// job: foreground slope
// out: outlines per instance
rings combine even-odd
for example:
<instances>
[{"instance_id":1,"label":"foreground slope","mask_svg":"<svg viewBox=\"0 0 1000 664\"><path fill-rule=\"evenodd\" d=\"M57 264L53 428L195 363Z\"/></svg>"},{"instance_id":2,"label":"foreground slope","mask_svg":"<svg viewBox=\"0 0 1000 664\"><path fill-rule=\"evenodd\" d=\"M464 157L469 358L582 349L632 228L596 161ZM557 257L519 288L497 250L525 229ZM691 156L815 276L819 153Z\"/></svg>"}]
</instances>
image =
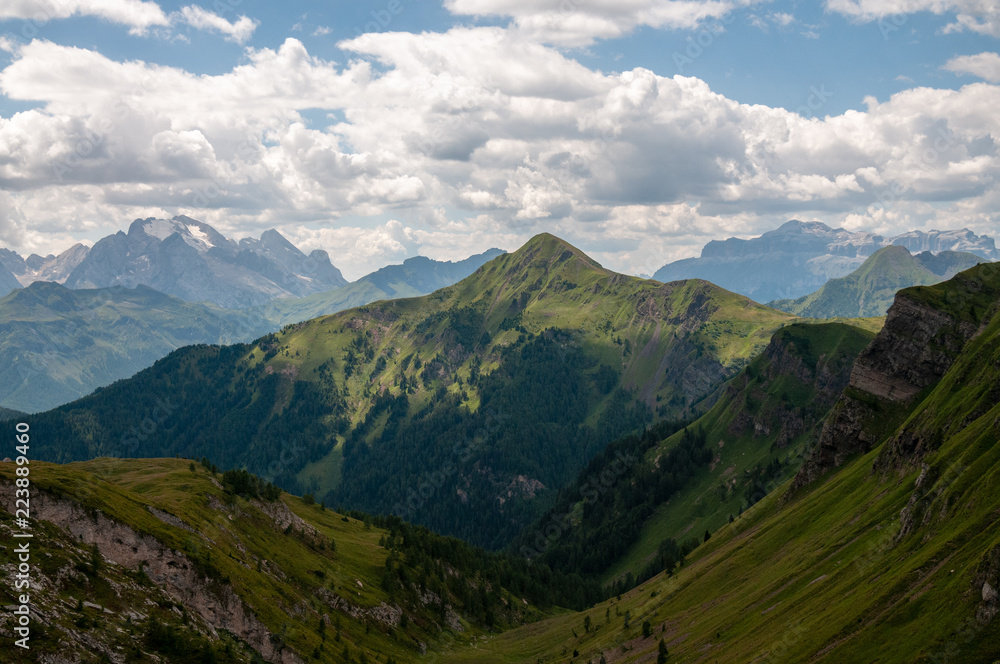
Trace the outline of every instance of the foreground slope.
<instances>
[{"instance_id":1,"label":"foreground slope","mask_svg":"<svg viewBox=\"0 0 1000 664\"><path fill-rule=\"evenodd\" d=\"M919 302L923 318L937 312L939 326L929 345L948 349L947 369L897 405L905 412L869 443L847 442L826 475L811 474L790 498L776 491L700 545L679 570L660 575L632 591L583 613L558 617L507 633L444 658L456 662L590 661L625 662L655 661L661 638L672 662L986 662L1000 661L1000 602L997 590L1000 579L1000 443L1000 403L995 366L1000 365L1000 269L984 264L938 286L903 290L889 315L890 323ZM898 324L888 325L866 351L869 367L878 365L870 355L880 352L884 366L912 361ZM967 337L954 336L964 323L974 326Z\"/></svg>"},{"instance_id":2,"label":"foreground slope","mask_svg":"<svg viewBox=\"0 0 1000 664\"><path fill-rule=\"evenodd\" d=\"M891 246L879 250L871 256L856 270L846 277L831 280L815 292L796 300L781 300L770 302L769 306L798 315L815 318L882 316L893 302L896 292L903 288L922 285L932 285L949 279L959 272L986 261L975 254L959 252L945 251L935 254L928 252L913 255L903 246Z\"/></svg>"},{"instance_id":3,"label":"foreground slope","mask_svg":"<svg viewBox=\"0 0 1000 664\"><path fill-rule=\"evenodd\" d=\"M265 486L244 473L219 474L200 464L176 459L100 460L63 466L31 462L31 661L74 662L276 662L411 662L448 634L469 638L534 619L539 614L534 602L566 597L547 572L476 551L465 544L420 531L397 521L372 525L370 519L341 514ZM15 463L0 463L0 532L8 543L22 529L13 519ZM3 584L0 599L5 606L17 604L10 584ZM16 561L9 545L1 561L5 571L12 574ZM10 635L15 616L4 610L0 625Z\"/></svg>"},{"instance_id":4,"label":"foreground slope","mask_svg":"<svg viewBox=\"0 0 1000 664\"><path fill-rule=\"evenodd\" d=\"M701 281L664 284L613 273L558 238L542 234L512 254L497 257L464 281L426 297L382 302L289 327L248 346L188 348L173 354L147 371L82 400L33 419L33 424L60 447L45 451L48 459L62 461L105 456L206 456L222 467L246 466L251 471L326 498L328 503L401 516L486 546L502 547L608 442L649 422L656 415L673 419L701 408L719 384L742 368L791 317Z\"/></svg>"},{"instance_id":5,"label":"foreground slope","mask_svg":"<svg viewBox=\"0 0 1000 664\"><path fill-rule=\"evenodd\" d=\"M271 330L271 324L256 315L222 309L213 305L189 303L143 286L132 289L121 287L75 290L53 283L35 282L0 299L0 405L30 412L43 411L74 400L115 381L131 376L180 347L200 343L232 343L251 340Z\"/></svg>"}]
</instances>

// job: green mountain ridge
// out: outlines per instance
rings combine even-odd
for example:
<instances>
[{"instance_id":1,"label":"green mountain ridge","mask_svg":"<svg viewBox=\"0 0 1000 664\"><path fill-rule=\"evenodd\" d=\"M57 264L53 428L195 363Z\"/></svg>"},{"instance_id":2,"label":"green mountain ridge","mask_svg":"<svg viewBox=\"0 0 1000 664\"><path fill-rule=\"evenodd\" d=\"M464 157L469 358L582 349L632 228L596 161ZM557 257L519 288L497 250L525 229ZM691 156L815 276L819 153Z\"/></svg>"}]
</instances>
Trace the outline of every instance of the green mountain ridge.
<instances>
[{"instance_id":1,"label":"green mountain ridge","mask_svg":"<svg viewBox=\"0 0 1000 664\"><path fill-rule=\"evenodd\" d=\"M0 405L21 411L38 412L75 400L101 387L134 374L180 347L200 343L231 343L253 339L271 330L270 323L254 315L206 304L192 304L143 286L133 289L118 287L84 290L71 290L55 283L37 282L26 288L16 290L0 300Z\"/></svg>"},{"instance_id":2,"label":"green mountain ridge","mask_svg":"<svg viewBox=\"0 0 1000 664\"><path fill-rule=\"evenodd\" d=\"M247 346L183 348L133 378L31 420L49 439L65 441L45 458L61 462L104 456L207 456L220 467L242 467L292 488L373 513L399 513L432 529L496 549L506 545L604 445L625 433L642 427L654 417L678 418L707 407L713 390L766 346L773 330L795 319L698 280L665 284L613 273L557 237L542 234L514 253L499 256L459 283L424 297L381 302L292 326Z\"/></svg>"},{"instance_id":3,"label":"green mountain ridge","mask_svg":"<svg viewBox=\"0 0 1000 664\"><path fill-rule=\"evenodd\" d=\"M949 279L959 272L986 261L975 254L943 250L937 254L927 251L913 255L903 246L889 246L876 251L857 269L845 277L830 280L817 291L795 300L777 300L767 304L777 309L810 318L863 317L883 316L892 303L896 294L900 289L915 286L935 284Z\"/></svg>"}]
</instances>

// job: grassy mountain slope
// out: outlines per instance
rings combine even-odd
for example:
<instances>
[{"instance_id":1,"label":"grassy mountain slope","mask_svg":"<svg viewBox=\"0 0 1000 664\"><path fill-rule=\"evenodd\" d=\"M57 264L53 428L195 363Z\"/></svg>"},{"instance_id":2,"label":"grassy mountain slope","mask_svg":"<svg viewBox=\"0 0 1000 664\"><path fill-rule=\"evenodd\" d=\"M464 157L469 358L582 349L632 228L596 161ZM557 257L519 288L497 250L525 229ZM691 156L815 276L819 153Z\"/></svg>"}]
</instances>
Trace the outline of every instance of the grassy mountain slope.
<instances>
[{"instance_id":1,"label":"grassy mountain slope","mask_svg":"<svg viewBox=\"0 0 1000 664\"><path fill-rule=\"evenodd\" d=\"M135 374L179 347L199 343L230 343L254 339L272 328L268 322L254 315L220 308L213 305L189 303L142 286L134 289L119 287L91 290L71 290L55 283L37 282L28 287L15 291L0 300L0 404L17 410L39 412L79 398L98 388Z\"/></svg>"},{"instance_id":2,"label":"grassy mountain slope","mask_svg":"<svg viewBox=\"0 0 1000 664\"><path fill-rule=\"evenodd\" d=\"M922 662L995 662L1000 660L1000 604L996 589L1000 580L1000 492L1000 447L997 443L1000 408L995 367L1000 365L1000 315L993 309L969 311L983 301L982 286L1000 287L1000 271L981 266L944 285L904 292L911 298L936 304L941 314L960 319L973 315L981 319L977 333L953 350L953 361L943 377L911 400L904 422L880 438L870 451L846 459L834 472L803 486L790 501L775 491L700 546L679 570L659 576L621 597L582 613L561 616L464 648L443 659L454 662L597 661L603 654L608 662L654 661L662 638L673 662L880 662L884 664ZM931 444L913 446L920 433L934 433Z\"/></svg>"},{"instance_id":3,"label":"grassy mountain slope","mask_svg":"<svg viewBox=\"0 0 1000 664\"><path fill-rule=\"evenodd\" d=\"M535 600L547 601L554 593L537 582L546 572L485 555L464 544L397 524L386 529L285 494L268 498L241 495L235 482L202 466L178 459L99 460L62 466L31 462L32 558L33 659L58 653L62 661L193 662L375 662L419 660L421 651L451 632L468 638L538 617ZM9 543L13 529L13 492L5 492L0 514L0 529ZM0 464L0 477L5 486L13 486L15 464ZM9 583L0 592L4 605L16 604ZM14 617L7 611L0 623L10 634ZM2 560L5 567L15 561L9 545ZM502 584L508 581L518 584L515 597Z\"/></svg>"},{"instance_id":4,"label":"grassy mountain slope","mask_svg":"<svg viewBox=\"0 0 1000 664\"><path fill-rule=\"evenodd\" d=\"M899 246L888 246L874 253L856 270L846 277L831 280L818 290L797 300L780 300L769 303L772 307L802 316L818 318L882 316L891 305L896 294L901 288L939 283L962 271L985 261L974 254L959 252L945 251L935 255L928 251L913 256L906 248Z\"/></svg>"},{"instance_id":5,"label":"grassy mountain slope","mask_svg":"<svg viewBox=\"0 0 1000 664\"><path fill-rule=\"evenodd\" d=\"M655 561L662 542L672 540L679 545L724 525L797 471L809 446L818 439L822 421L847 383L853 361L874 337L873 332L842 323L794 324L776 331L765 351L722 388L712 409L688 426L635 440L631 445L614 445L592 464L518 544L541 550L541 559L560 569L601 576L605 581L621 580L627 573L640 578L660 571ZM536 545L537 535L559 514L574 515L565 535L550 545ZM609 486L601 480L618 458L630 458L629 473ZM599 496L586 495L587 486L608 486Z\"/></svg>"},{"instance_id":6,"label":"grassy mountain slope","mask_svg":"<svg viewBox=\"0 0 1000 664\"><path fill-rule=\"evenodd\" d=\"M300 298L284 298L275 300L256 309L258 313L279 325L296 323L382 300L422 296L451 285L467 277L488 261L503 253L500 249L491 249L486 252L455 262L434 260L424 257L408 258L403 264L386 266L356 281L333 290Z\"/></svg>"},{"instance_id":7,"label":"grassy mountain slope","mask_svg":"<svg viewBox=\"0 0 1000 664\"><path fill-rule=\"evenodd\" d=\"M32 420L49 438L64 441L49 457L56 462L104 456L207 456L222 467L246 466L251 471L351 507L379 513L391 513L486 546L503 547L608 442L649 422L654 412L668 418L689 414L766 345L773 331L793 318L701 281L662 284L612 273L558 238L542 234L514 253L500 256L463 281L425 297L381 302L290 327L248 346L188 348L175 353L134 378Z\"/></svg>"}]
</instances>

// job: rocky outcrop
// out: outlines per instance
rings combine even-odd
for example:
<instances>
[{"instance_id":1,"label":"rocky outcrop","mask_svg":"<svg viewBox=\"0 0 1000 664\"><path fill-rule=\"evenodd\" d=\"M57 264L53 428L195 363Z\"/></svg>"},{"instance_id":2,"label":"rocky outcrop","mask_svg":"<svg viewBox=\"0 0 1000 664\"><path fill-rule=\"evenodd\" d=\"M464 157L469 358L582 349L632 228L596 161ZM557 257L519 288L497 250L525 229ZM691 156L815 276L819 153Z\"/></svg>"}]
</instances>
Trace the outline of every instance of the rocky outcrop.
<instances>
[{"instance_id":1,"label":"rocky outcrop","mask_svg":"<svg viewBox=\"0 0 1000 664\"><path fill-rule=\"evenodd\" d=\"M976 619L982 625L989 623L1000 613L1000 575L1000 546L995 546L981 561L973 578L970 588L971 596L982 598L976 610Z\"/></svg>"},{"instance_id":2,"label":"rocky outcrop","mask_svg":"<svg viewBox=\"0 0 1000 664\"><path fill-rule=\"evenodd\" d=\"M817 447L797 475L791 487L792 492L816 479L828 470L841 465L851 456L868 451L899 423L916 395L939 381L952 364L959 351L976 333L978 324L929 305L905 291L900 291L888 313L885 326L854 364L848 386L827 418Z\"/></svg>"},{"instance_id":3,"label":"rocky outcrop","mask_svg":"<svg viewBox=\"0 0 1000 664\"><path fill-rule=\"evenodd\" d=\"M95 511L88 511L76 503L36 491L31 497L32 515L35 519L51 522L80 541L97 547L102 557L116 564L136 571L143 569L148 577L170 597L196 615L214 630L227 630L249 644L267 661L277 664L301 664L303 660L279 641L254 614L229 585L212 582L199 573L193 561L185 555L167 547L154 537L140 533Z\"/></svg>"}]
</instances>

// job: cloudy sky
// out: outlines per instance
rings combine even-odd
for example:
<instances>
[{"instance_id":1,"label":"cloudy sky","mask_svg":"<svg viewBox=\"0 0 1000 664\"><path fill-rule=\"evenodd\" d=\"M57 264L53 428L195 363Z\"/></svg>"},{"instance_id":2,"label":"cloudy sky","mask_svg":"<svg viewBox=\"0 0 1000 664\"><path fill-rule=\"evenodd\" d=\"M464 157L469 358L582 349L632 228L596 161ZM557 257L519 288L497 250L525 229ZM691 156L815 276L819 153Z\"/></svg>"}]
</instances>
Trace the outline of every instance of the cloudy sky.
<instances>
[{"instance_id":1,"label":"cloudy sky","mask_svg":"<svg viewBox=\"0 0 1000 664\"><path fill-rule=\"evenodd\" d=\"M512 249L540 230L562 235L614 269L648 275L670 260L697 254L708 239L758 234L794 217L879 232L965 227L1000 237L1000 54L1000 5L994 0L424 0L194 0L4 0L0 6L0 246L45 254L118 231L136 218L188 214L237 239L275 227L305 249L325 248L350 279L417 253L450 260L494 246Z\"/></svg>"}]
</instances>

